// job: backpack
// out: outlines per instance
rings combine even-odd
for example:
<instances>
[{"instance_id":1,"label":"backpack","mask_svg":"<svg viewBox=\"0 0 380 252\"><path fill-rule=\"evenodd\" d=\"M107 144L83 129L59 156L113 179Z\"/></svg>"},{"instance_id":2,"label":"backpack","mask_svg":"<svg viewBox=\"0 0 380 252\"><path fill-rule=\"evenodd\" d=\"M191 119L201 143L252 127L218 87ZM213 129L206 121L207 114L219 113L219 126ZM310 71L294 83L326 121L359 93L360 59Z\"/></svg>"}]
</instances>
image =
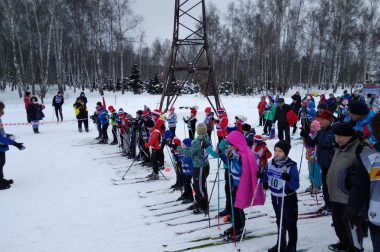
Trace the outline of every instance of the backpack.
<instances>
[{"instance_id":1,"label":"backpack","mask_svg":"<svg viewBox=\"0 0 380 252\"><path fill-rule=\"evenodd\" d=\"M296 113L291 109L287 112L287 114L286 115L288 124L289 124L292 128L297 121L298 121L298 117Z\"/></svg>"}]
</instances>

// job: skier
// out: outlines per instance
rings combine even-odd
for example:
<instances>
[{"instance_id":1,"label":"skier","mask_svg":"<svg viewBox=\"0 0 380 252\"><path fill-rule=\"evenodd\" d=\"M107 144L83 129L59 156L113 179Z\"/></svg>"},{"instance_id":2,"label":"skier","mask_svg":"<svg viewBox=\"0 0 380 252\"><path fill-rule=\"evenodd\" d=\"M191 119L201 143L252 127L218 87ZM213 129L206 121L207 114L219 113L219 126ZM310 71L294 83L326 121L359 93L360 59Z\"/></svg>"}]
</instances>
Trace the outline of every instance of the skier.
<instances>
[{"instance_id":1,"label":"skier","mask_svg":"<svg viewBox=\"0 0 380 252\"><path fill-rule=\"evenodd\" d=\"M332 158L334 153L334 147L335 143L333 133L333 128L332 124L333 120L333 117L330 111L325 111L318 116L320 124L321 129L317 131L316 136L312 137L308 134L311 132L307 132L303 129L300 134L304 139L304 143L309 147L317 146L317 159L321 168L322 174L322 181L323 197L325 205L318 210L320 212L325 215L331 214L331 206L329 198L329 193L328 186L326 180L327 174L331 165Z\"/></svg>"},{"instance_id":2,"label":"skier","mask_svg":"<svg viewBox=\"0 0 380 252\"><path fill-rule=\"evenodd\" d=\"M99 118L99 116L103 109L103 106L101 102L97 102L96 105L94 114L90 116L90 118L97 127L98 133L98 137L94 138L97 140L100 140L102 138L101 125Z\"/></svg>"},{"instance_id":3,"label":"skier","mask_svg":"<svg viewBox=\"0 0 380 252\"><path fill-rule=\"evenodd\" d=\"M254 138L253 152L256 158L258 167L260 172L264 171L269 159L272 157L272 154L266 145L265 140L261 135L256 135Z\"/></svg>"},{"instance_id":4,"label":"skier","mask_svg":"<svg viewBox=\"0 0 380 252\"><path fill-rule=\"evenodd\" d=\"M280 140L284 140L284 131L285 133L285 140L289 142L290 143L291 142L290 137L290 126L287 119L287 114L291 109L289 105L284 103L285 102L284 98L280 98L278 99L279 105L276 110L275 117L274 115L273 123L277 123L275 122L278 121L278 137Z\"/></svg>"},{"instance_id":5,"label":"skier","mask_svg":"<svg viewBox=\"0 0 380 252\"><path fill-rule=\"evenodd\" d=\"M169 111L170 112L167 119L169 131L170 129L175 137L176 134L177 117L177 116L175 112L175 108L173 107L171 107Z\"/></svg>"},{"instance_id":6,"label":"skier","mask_svg":"<svg viewBox=\"0 0 380 252\"><path fill-rule=\"evenodd\" d=\"M64 99L63 95L61 91L59 91L53 98L52 102L52 106L53 106L55 110L55 114L57 119L57 122L59 122L59 115L61 119L61 123L63 120L62 110L62 106L64 103Z\"/></svg>"},{"instance_id":7,"label":"skier","mask_svg":"<svg viewBox=\"0 0 380 252\"><path fill-rule=\"evenodd\" d=\"M275 115L277 109L277 105L274 101L272 97L269 97L269 104L267 104L265 109L264 116L265 125L264 126L263 135L269 136L272 130L272 125Z\"/></svg>"},{"instance_id":8,"label":"skier","mask_svg":"<svg viewBox=\"0 0 380 252\"><path fill-rule=\"evenodd\" d=\"M195 136L196 125L197 119L196 120L197 110L195 108L191 108L190 113L190 117L184 118L183 119L183 120L187 125L189 133L189 138L193 140L194 140Z\"/></svg>"},{"instance_id":9,"label":"skier","mask_svg":"<svg viewBox=\"0 0 380 252\"><path fill-rule=\"evenodd\" d=\"M307 132L311 131L310 130L310 125L315 116L316 116L315 105L311 100L305 100L302 102L302 106L298 114L301 122L302 128L303 129Z\"/></svg>"},{"instance_id":10,"label":"skier","mask_svg":"<svg viewBox=\"0 0 380 252\"><path fill-rule=\"evenodd\" d=\"M14 141L14 136L10 134L6 134L3 125L1 117L4 115L5 104L4 103L0 101L0 190L2 190L10 188L11 184L13 184L13 180L11 179L5 179L4 176L3 169L6 161L5 156L5 152L9 150L9 145L12 145L21 150L25 149L23 143L19 143Z\"/></svg>"},{"instance_id":11,"label":"skier","mask_svg":"<svg viewBox=\"0 0 380 252\"><path fill-rule=\"evenodd\" d=\"M99 115L98 119L101 125L102 138L100 142L97 143L101 144L107 144L108 142L108 132L107 132L109 124L109 115L107 110L102 106L102 107L99 107Z\"/></svg>"},{"instance_id":12,"label":"skier","mask_svg":"<svg viewBox=\"0 0 380 252\"><path fill-rule=\"evenodd\" d=\"M176 200L182 200L182 204L188 204L194 202L193 192L191 184L191 182L193 174L194 167L193 162L191 156L191 150L192 140L189 138L187 138L182 141L182 145L178 146L177 145L177 150L178 156L183 173L183 181L184 191L180 197Z\"/></svg>"},{"instance_id":13,"label":"skier","mask_svg":"<svg viewBox=\"0 0 380 252\"><path fill-rule=\"evenodd\" d=\"M29 120L32 124L32 127L35 134L41 133L39 131L39 121L43 119L45 115L44 114L42 110L46 107L42 104L39 104L38 102L38 98L34 96L31 96L27 111L28 117L28 122Z\"/></svg>"},{"instance_id":14,"label":"skier","mask_svg":"<svg viewBox=\"0 0 380 252\"><path fill-rule=\"evenodd\" d=\"M373 111L369 110L367 104L366 104L362 102L353 102L349 107L349 111L352 121L356 124L354 127L355 131L361 133L363 137L367 138L371 143L371 144L375 144L376 143L376 139L374 137L372 133L371 121L375 114Z\"/></svg>"},{"instance_id":15,"label":"skier","mask_svg":"<svg viewBox=\"0 0 380 252\"><path fill-rule=\"evenodd\" d=\"M350 123L343 123L335 125L333 132L337 146L328 174L327 181L330 199L332 206L332 218L335 232L339 240L338 243L329 245L328 248L333 251L363 251L362 245L363 239L363 235L357 232L356 243L361 248L355 248L350 242L350 235L352 235L346 227L346 224L343 217L346 211L349 198L350 184L353 179L358 175L359 177L357 164L359 163L359 158L357 155L357 150L360 145L360 141ZM350 223L357 228L361 226L361 220L359 219L354 223Z\"/></svg>"},{"instance_id":16,"label":"skier","mask_svg":"<svg viewBox=\"0 0 380 252\"><path fill-rule=\"evenodd\" d=\"M27 111L27 109L30 101L30 97L31 93L29 91L25 91L25 93L23 99L25 107L26 113ZM27 115L27 122L30 123L30 122Z\"/></svg>"},{"instance_id":17,"label":"skier","mask_svg":"<svg viewBox=\"0 0 380 252\"><path fill-rule=\"evenodd\" d=\"M226 112L224 108L218 108L218 118L219 119L215 120L216 124L216 128L218 140L218 143L220 143L222 139L224 139L227 135L227 129L226 131L228 124L228 117Z\"/></svg>"},{"instance_id":18,"label":"skier","mask_svg":"<svg viewBox=\"0 0 380 252\"><path fill-rule=\"evenodd\" d=\"M145 126L150 132L150 134L149 141L144 145L146 149L152 148L152 152L150 157L151 165L153 169L152 173L147 176L148 180L158 180L159 178L160 158L162 150L161 145L161 140L162 138L161 133L155 126L155 122L154 124L153 120L150 119L145 122Z\"/></svg>"},{"instance_id":19,"label":"skier","mask_svg":"<svg viewBox=\"0 0 380 252\"><path fill-rule=\"evenodd\" d=\"M299 187L299 176L297 168L297 163L290 159L288 156L291 146L289 142L281 140L275 144L274 151L274 158L268 163L263 175L263 180L264 188L269 188L271 192L272 202L276 217L276 221L278 229L278 236L276 245L269 249L268 252L277 252L280 246L280 251L292 252L296 252L297 240L298 201L296 191ZM288 242L286 242L286 233L288 233Z\"/></svg>"},{"instance_id":20,"label":"skier","mask_svg":"<svg viewBox=\"0 0 380 252\"><path fill-rule=\"evenodd\" d=\"M207 129L207 134L211 140L211 136L213 129L214 131L214 123L215 121L214 116L214 112L212 112L212 108L210 107L206 107L205 110L206 116L204 120L205 125L206 123Z\"/></svg>"},{"instance_id":21,"label":"skier","mask_svg":"<svg viewBox=\"0 0 380 252\"><path fill-rule=\"evenodd\" d=\"M255 129L251 127L251 125L247 123L245 123L242 128L243 134L249 147L252 148L252 147L254 143L254 138L256 134Z\"/></svg>"},{"instance_id":22,"label":"skier","mask_svg":"<svg viewBox=\"0 0 380 252\"><path fill-rule=\"evenodd\" d=\"M87 132L89 132L88 123L88 112L87 108L82 99L78 98L77 98L76 102L73 104L74 110L77 120L78 124L78 128L79 132L82 132L82 124L84 124L85 130Z\"/></svg>"},{"instance_id":23,"label":"skier","mask_svg":"<svg viewBox=\"0 0 380 252\"><path fill-rule=\"evenodd\" d=\"M241 115L237 115L236 117L235 115L235 125L237 129L237 131L238 131L243 134L243 125L244 127L246 120L247 122L247 118L245 116Z\"/></svg>"},{"instance_id":24,"label":"skier","mask_svg":"<svg viewBox=\"0 0 380 252\"><path fill-rule=\"evenodd\" d=\"M176 175L176 182L169 188L176 190L182 189L183 183L183 177L181 163L177 150L178 146L174 141L174 137L175 137L172 131L170 130L166 130L164 134L164 137L162 141L162 144L168 146L170 149L173 158L172 159L173 164Z\"/></svg>"},{"instance_id":25,"label":"skier","mask_svg":"<svg viewBox=\"0 0 380 252\"><path fill-rule=\"evenodd\" d=\"M119 125L118 123L119 130L121 149L122 147L123 156L127 156L128 159L132 158L130 149L131 143L131 130L132 116L124 111L121 107L118 111Z\"/></svg>"},{"instance_id":26,"label":"skier","mask_svg":"<svg viewBox=\"0 0 380 252\"><path fill-rule=\"evenodd\" d=\"M298 91L292 96L291 97L293 101L295 100L298 105L299 108L301 105L301 97Z\"/></svg>"},{"instance_id":27,"label":"skier","mask_svg":"<svg viewBox=\"0 0 380 252\"><path fill-rule=\"evenodd\" d=\"M259 126L264 126L264 118L263 116L265 108L267 104L266 100L266 96L262 96L260 102L259 102L257 107L259 115Z\"/></svg>"},{"instance_id":28,"label":"skier","mask_svg":"<svg viewBox=\"0 0 380 252\"><path fill-rule=\"evenodd\" d=\"M110 117L109 115L110 121L110 122L112 129L113 141L109 144L112 145L117 145L118 143L117 135L118 133L118 125L120 122L118 115L118 114L115 109L111 104L109 107L108 105L108 110L110 113Z\"/></svg>"}]
</instances>

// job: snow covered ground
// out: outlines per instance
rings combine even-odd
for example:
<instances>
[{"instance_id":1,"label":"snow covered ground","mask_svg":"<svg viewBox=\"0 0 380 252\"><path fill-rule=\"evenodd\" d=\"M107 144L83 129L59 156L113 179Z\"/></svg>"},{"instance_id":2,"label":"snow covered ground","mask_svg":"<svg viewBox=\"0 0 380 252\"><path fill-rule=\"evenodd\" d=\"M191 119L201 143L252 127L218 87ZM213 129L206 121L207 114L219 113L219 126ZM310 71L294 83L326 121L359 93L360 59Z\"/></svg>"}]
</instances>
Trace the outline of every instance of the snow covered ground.
<instances>
[{"instance_id":1,"label":"snow covered ground","mask_svg":"<svg viewBox=\"0 0 380 252\"><path fill-rule=\"evenodd\" d=\"M170 211L183 209L187 206L170 203L148 207L148 206L178 199L180 192L171 193L168 189L174 182L175 174L173 170L163 172L170 181L162 179L155 182L120 185L112 185L111 178L120 178L132 162L120 156L115 146L93 144L97 135L94 125L90 121L90 133L79 133L75 121L57 124L53 123L40 126L41 134L35 135L30 126L5 126L6 132L16 134L17 141L25 143L26 149L21 152L12 147L7 154L7 162L4 169L6 178L13 178L15 182L11 189L0 191L0 230L0 251L14 252L19 251L159 251L171 250L209 243L211 241L186 242L208 236L216 236L230 225L225 225L203 229L187 234L179 235L175 233L197 228L208 227L208 221L172 226L167 225L202 219L204 216L194 216L185 211L169 214ZM298 249L311 248L307 251L328 251L327 245L337 241L331 222L331 216L298 221ZM260 97L249 97L232 96L221 98L231 119L238 114L246 114L249 123L255 127L258 134L263 132L258 126L257 104ZM159 96L141 95L115 95L111 93L105 95L106 105L115 105L132 114L146 104L152 109L157 107ZM265 205L245 212L260 211L247 216L268 215L247 220L247 231L258 235L276 230L269 193ZM3 123L26 122L26 115L22 99L19 99L16 92L0 93L0 98L6 105ZM196 105L200 108L198 119L203 120L207 100L201 96L189 95L178 98L176 105L179 119L189 114L189 110L179 110L178 106L189 106ZM245 241L237 246L243 251L264 251L275 244L276 236L273 235ZM75 120L72 104L78 95L68 91L65 95L66 100L63 109L65 120ZM132 167L126 181L135 182L133 178L146 176L150 171L140 166ZM299 163L301 158L302 144L298 141L293 141L290 157ZM304 202L311 203L315 201L309 196L302 196L299 205L299 213L317 209L320 206L306 206ZM48 95L46 99L45 122L54 121L51 99L55 92ZM306 160L301 167L301 192L309 186ZM226 244L221 246L201 249L198 251L237 251L233 244ZM91 115L96 102L101 99L98 94L87 92L89 112ZM209 193L217 170L216 160L211 160L212 171L208 179ZM184 138L184 123L180 120L177 130L179 137ZM211 209L217 208L217 185L211 203ZM370 239L365 240L366 251L370 251ZM276 140L270 140L267 145L272 150ZM167 167L171 167L170 160L166 154ZM224 195L222 181L220 187L220 195ZM224 200L220 199L220 207L224 207ZM217 224L217 219L212 219L211 225ZM215 216L217 211L212 211L209 216Z\"/></svg>"}]
</instances>

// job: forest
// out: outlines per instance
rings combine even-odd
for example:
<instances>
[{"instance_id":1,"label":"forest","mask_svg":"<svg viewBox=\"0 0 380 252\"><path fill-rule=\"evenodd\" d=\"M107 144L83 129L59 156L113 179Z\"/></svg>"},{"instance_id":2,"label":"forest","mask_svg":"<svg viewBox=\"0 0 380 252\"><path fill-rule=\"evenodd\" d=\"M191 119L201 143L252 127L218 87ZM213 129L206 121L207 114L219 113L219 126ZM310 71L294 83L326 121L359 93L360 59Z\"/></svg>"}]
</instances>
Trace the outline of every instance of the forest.
<instances>
[{"instance_id":1,"label":"forest","mask_svg":"<svg viewBox=\"0 0 380 252\"><path fill-rule=\"evenodd\" d=\"M368 64L379 55L380 29L379 0L235 0L229 4L226 13L222 13L215 4L207 3L207 23L209 44L213 60L216 80L221 94L246 94L272 92L285 92L294 86L313 87L321 89L338 88L339 85L348 86L355 82L365 82ZM0 44L0 86L3 91L7 89L18 90L21 97L23 91L29 90L43 98L50 87L56 86L63 91L68 88L101 92L111 90L123 93L127 91L157 93L161 93L171 46L171 39L157 38L149 45L145 40L145 32L141 29L144 19L136 13L132 0L1 0L0 4L0 25L1 29ZM196 75L186 86L184 93L197 92L202 89L204 80Z\"/></svg>"}]
</instances>

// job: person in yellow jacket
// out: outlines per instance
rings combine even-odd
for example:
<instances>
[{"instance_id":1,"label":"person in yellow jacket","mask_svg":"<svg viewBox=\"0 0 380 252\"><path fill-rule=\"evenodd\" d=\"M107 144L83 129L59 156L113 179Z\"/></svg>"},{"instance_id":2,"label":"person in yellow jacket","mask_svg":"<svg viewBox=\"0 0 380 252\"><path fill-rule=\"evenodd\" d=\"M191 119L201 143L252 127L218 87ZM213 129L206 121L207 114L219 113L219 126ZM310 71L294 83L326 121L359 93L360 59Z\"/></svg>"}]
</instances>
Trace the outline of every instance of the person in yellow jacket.
<instances>
[{"instance_id":1,"label":"person in yellow jacket","mask_svg":"<svg viewBox=\"0 0 380 252\"><path fill-rule=\"evenodd\" d=\"M89 132L88 123L88 111L86 105L82 99L78 98L74 104L73 103L74 110L78 123L78 128L79 132L82 132L82 124L84 124L85 130L87 132Z\"/></svg>"}]
</instances>

